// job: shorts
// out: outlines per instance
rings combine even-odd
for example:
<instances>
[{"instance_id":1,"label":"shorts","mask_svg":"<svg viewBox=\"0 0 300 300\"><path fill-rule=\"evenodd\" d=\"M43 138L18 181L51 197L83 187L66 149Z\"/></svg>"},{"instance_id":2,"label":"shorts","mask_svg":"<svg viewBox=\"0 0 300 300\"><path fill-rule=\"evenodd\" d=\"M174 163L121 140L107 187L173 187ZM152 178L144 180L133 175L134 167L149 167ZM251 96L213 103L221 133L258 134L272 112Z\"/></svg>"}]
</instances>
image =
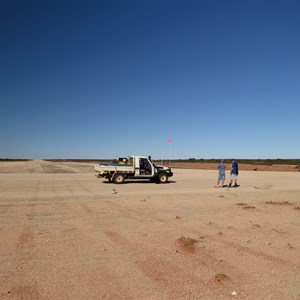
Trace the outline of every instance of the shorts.
<instances>
[{"instance_id":1,"label":"shorts","mask_svg":"<svg viewBox=\"0 0 300 300\"><path fill-rule=\"evenodd\" d=\"M219 180L225 181L225 174L219 174L218 179Z\"/></svg>"},{"instance_id":2,"label":"shorts","mask_svg":"<svg viewBox=\"0 0 300 300\"><path fill-rule=\"evenodd\" d=\"M236 174L231 174L231 180L237 180L238 179L238 175Z\"/></svg>"}]
</instances>

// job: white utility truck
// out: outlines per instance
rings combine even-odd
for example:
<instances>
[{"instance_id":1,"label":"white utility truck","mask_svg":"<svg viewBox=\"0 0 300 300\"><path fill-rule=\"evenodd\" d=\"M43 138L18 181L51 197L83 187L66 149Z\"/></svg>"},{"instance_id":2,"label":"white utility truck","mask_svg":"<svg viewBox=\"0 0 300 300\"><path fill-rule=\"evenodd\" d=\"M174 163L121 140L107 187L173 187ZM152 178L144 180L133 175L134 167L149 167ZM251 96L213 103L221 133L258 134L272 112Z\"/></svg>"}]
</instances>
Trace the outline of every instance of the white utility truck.
<instances>
[{"instance_id":1,"label":"white utility truck","mask_svg":"<svg viewBox=\"0 0 300 300\"><path fill-rule=\"evenodd\" d=\"M95 166L95 174L98 178L103 177L116 184L121 184L127 179L148 179L153 182L160 183L164 183L168 182L169 177L173 176L173 172L172 172L170 167L167 167L154 164L150 156L149 157L137 156L131 156L127 158L120 158L119 161L114 161L109 164L99 164Z\"/></svg>"}]
</instances>

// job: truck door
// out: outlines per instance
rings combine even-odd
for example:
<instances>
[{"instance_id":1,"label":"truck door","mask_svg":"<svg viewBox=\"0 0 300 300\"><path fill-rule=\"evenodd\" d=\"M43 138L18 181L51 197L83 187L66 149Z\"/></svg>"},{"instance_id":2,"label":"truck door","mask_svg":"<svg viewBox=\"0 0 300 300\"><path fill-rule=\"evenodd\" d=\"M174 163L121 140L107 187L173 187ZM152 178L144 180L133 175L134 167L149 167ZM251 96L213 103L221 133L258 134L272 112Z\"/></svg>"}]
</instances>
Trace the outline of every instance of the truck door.
<instances>
[{"instance_id":1,"label":"truck door","mask_svg":"<svg viewBox=\"0 0 300 300\"><path fill-rule=\"evenodd\" d=\"M139 158L139 169L140 173L139 175L143 177L152 177L154 174L154 168L151 162L146 158Z\"/></svg>"}]
</instances>

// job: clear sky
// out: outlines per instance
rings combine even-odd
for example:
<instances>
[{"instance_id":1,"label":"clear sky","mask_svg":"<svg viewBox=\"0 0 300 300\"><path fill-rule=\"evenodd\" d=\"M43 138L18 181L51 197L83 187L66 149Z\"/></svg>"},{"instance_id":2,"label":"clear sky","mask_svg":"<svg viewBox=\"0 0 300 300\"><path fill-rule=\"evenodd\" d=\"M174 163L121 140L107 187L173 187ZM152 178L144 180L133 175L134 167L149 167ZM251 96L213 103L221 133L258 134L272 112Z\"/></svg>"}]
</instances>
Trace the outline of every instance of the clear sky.
<instances>
[{"instance_id":1,"label":"clear sky","mask_svg":"<svg viewBox=\"0 0 300 300\"><path fill-rule=\"evenodd\" d=\"M153 159L168 158L300 158L300 1L296 0L197 0L125 0L72 1L68 0L0 0L0 158L115 158L130 155L152 155Z\"/></svg>"}]
</instances>

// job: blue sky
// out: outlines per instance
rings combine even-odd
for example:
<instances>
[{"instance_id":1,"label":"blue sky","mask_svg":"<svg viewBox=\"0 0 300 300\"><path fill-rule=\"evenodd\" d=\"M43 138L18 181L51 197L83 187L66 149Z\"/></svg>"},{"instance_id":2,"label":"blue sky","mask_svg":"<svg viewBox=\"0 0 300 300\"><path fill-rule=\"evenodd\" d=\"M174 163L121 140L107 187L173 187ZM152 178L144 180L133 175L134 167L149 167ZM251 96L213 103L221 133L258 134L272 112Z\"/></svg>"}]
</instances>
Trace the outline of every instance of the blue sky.
<instances>
[{"instance_id":1,"label":"blue sky","mask_svg":"<svg viewBox=\"0 0 300 300\"><path fill-rule=\"evenodd\" d=\"M286 0L279 1L251 0L170 1L166 0L115 1L27 0L0 0L0 92L1 101L0 120L0 158L112 158L130 155L152 155L154 159L167 158L299 158L300 141L299 137L300 123L300 1ZM169 136L173 142L168 143Z\"/></svg>"}]
</instances>

